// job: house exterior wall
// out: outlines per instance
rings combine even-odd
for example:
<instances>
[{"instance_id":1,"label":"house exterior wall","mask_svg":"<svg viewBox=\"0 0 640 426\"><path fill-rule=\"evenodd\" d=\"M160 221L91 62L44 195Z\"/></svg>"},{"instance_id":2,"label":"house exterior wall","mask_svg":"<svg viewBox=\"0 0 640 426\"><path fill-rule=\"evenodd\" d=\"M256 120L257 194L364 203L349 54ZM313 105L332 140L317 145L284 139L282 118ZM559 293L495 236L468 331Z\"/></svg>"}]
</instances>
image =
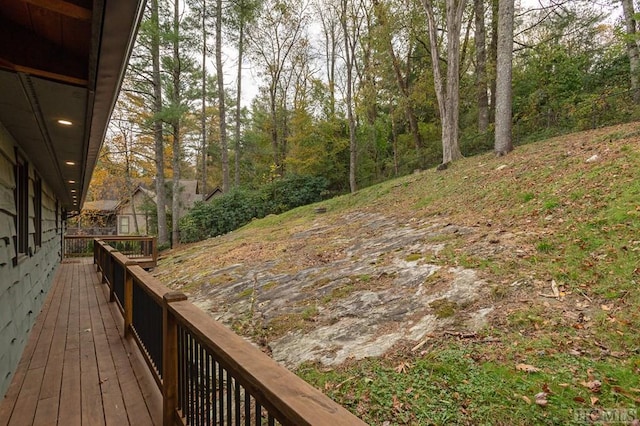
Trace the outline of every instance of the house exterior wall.
<instances>
[{"instance_id":1,"label":"house exterior wall","mask_svg":"<svg viewBox=\"0 0 640 426\"><path fill-rule=\"evenodd\" d=\"M135 207L135 218L134 215L134 210L131 205L131 202L127 202L120 207L117 212L117 230L118 235L147 235L148 231L148 218L143 210L143 206L148 198L142 191L136 191L133 196L133 203ZM124 220L128 221L128 230L124 228L123 223ZM136 233L135 221L137 219L138 230Z\"/></svg>"},{"instance_id":2,"label":"house exterior wall","mask_svg":"<svg viewBox=\"0 0 640 426\"><path fill-rule=\"evenodd\" d=\"M41 181L41 211L39 215L35 211L36 184L37 172L30 163L29 158L22 156L28 163L28 253L17 260L15 243L17 206L14 194L16 183L14 168L16 163L15 141L0 122L0 398L4 396L27 341L28 335L47 295L53 280L54 273L61 259L62 217L56 198L46 182ZM41 232L40 245L36 245L38 229ZM35 219L40 216L40 227L36 227Z\"/></svg>"}]
</instances>

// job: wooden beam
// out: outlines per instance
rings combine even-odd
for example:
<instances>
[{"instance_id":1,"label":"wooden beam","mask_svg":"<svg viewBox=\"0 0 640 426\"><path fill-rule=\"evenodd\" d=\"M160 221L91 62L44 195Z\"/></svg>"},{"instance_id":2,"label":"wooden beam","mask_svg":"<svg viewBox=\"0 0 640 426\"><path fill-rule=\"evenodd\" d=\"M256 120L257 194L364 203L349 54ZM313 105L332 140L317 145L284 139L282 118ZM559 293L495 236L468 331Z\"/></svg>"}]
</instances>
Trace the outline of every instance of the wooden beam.
<instances>
[{"instance_id":1,"label":"wooden beam","mask_svg":"<svg viewBox=\"0 0 640 426\"><path fill-rule=\"evenodd\" d=\"M26 3L52 11L71 18L87 21L92 20L92 10L85 8L64 0L22 0Z\"/></svg>"}]
</instances>

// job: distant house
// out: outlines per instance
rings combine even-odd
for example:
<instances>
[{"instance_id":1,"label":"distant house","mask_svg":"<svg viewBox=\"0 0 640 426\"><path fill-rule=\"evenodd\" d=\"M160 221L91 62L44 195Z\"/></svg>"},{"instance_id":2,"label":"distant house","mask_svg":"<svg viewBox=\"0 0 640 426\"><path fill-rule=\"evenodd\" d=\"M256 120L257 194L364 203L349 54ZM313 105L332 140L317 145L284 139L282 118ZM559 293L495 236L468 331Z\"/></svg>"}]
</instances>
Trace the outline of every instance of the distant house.
<instances>
[{"instance_id":1,"label":"distant house","mask_svg":"<svg viewBox=\"0 0 640 426\"><path fill-rule=\"evenodd\" d=\"M150 231L150 223L148 213L144 206L150 202L155 203L155 193L139 185L136 188L130 198L121 201L116 208L117 235L147 235Z\"/></svg>"},{"instance_id":2,"label":"distant house","mask_svg":"<svg viewBox=\"0 0 640 426\"><path fill-rule=\"evenodd\" d=\"M67 235L115 235L117 231L116 222L116 208L119 203L117 200L96 200L98 201L85 202L79 215L69 220L67 231Z\"/></svg>"},{"instance_id":3,"label":"distant house","mask_svg":"<svg viewBox=\"0 0 640 426\"><path fill-rule=\"evenodd\" d=\"M123 200L116 208L117 220L117 229L118 235L125 235L132 234L145 235L152 232L151 225L151 218L149 217L148 210L143 207L149 203L156 204L156 193L139 185L134 191L130 199ZM192 208L196 201L202 201L203 198L200 192L198 181L194 180L180 180L179 207L179 215L178 219L184 216L188 210ZM172 198L168 195L166 208L167 213L171 214Z\"/></svg>"},{"instance_id":4,"label":"distant house","mask_svg":"<svg viewBox=\"0 0 640 426\"><path fill-rule=\"evenodd\" d=\"M222 195L223 193L222 189L220 187L216 187L216 188L204 196L203 199L204 202L209 202L215 198Z\"/></svg>"}]
</instances>

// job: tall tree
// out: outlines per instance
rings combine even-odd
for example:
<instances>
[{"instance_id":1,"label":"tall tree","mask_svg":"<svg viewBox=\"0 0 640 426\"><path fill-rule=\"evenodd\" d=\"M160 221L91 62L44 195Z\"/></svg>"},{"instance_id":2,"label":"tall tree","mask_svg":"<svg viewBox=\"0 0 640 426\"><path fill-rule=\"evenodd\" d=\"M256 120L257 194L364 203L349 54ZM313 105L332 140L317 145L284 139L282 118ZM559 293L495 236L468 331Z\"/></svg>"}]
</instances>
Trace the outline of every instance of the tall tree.
<instances>
[{"instance_id":1,"label":"tall tree","mask_svg":"<svg viewBox=\"0 0 640 426\"><path fill-rule=\"evenodd\" d=\"M514 9L514 0L499 0L498 28L498 37L496 85L496 108L495 141L494 150L497 155L505 155L513 150L512 133L512 72Z\"/></svg>"},{"instance_id":2,"label":"tall tree","mask_svg":"<svg viewBox=\"0 0 640 426\"><path fill-rule=\"evenodd\" d=\"M445 10L446 16L447 42L447 70L446 87L441 74L440 60L435 11L431 0L423 0L424 9L427 15L435 90L438 102L442 128L442 143L443 153L442 164L445 165L462 157L459 146L459 104L460 100L459 83L460 39L463 14L466 0L446 0Z\"/></svg>"},{"instance_id":3,"label":"tall tree","mask_svg":"<svg viewBox=\"0 0 640 426\"><path fill-rule=\"evenodd\" d=\"M378 24L382 32L387 52L390 58L396 84L403 101L405 115L408 122L416 150L420 149L423 144L422 137L419 130L417 117L411 101L409 82L410 69L411 63L411 43L409 42L406 65L407 69L404 76L399 57L395 51L393 40L393 30L388 18L388 3L383 4L378 0L373 0L374 10L378 20Z\"/></svg>"},{"instance_id":4,"label":"tall tree","mask_svg":"<svg viewBox=\"0 0 640 426\"><path fill-rule=\"evenodd\" d=\"M173 171L172 182L172 244L176 246L179 242L179 218L181 209L180 204L180 174L182 149L181 144L182 99L181 86L181 78L182 72L180 52L180 1L174 1L173 20L173 33L171 34L173 55L171 65L172 92L171 95L171 114L170 123L172 130L173 141L172 142L172 167Z\"/></svg>"},{"instance_id":5,"label":"tall tree","mask_svg":"<svg viewBox=\"0 0 640 426\"><path fill-rule=\"evenodd\" d=\"M484 0L474 0L475 28L476 67L475 81L477 94L478 122L478 132L482 134L486 133L489 125L489 107L487 85L487 66L486 43L485 10L485 4Z\"/></svg>"},{"instance_id":6,"label":"tall tree","mask_svg":"<svg viewBox=\"0 0 640 426\"><path fill-rule=\"evenodd\" d=\"M325 70L328 90L329 92L329 102L327 116L333 118L336 112L336 71L339 48L339 42L340 19L339 8L335 7L335 3L318 0L316 4L317 13L319 17L322 29L323 43L325 62Z\"/></svg>"},{"instance_id":7,"label":"tall tree","mask_svg":"<svg viewBox=\"0 0 640 426\"><path fill-rule=\"evenodd\" d=\"M356 174L357 168L357 150L356 127L356 121L354 113L353 88L354 84L354 69L356 62L356 51L359 40L359 36L361 20L359 8L353 7L349 7L350 3L349 0L341 0L341 24L343 33L344 45L344 57L346 72L345 93L345 100L347 112L347 117L349 129L349 150L350 154L349 171L349 185L352 193L356 192L357 188Z\"/></svg>"},{"instance_id":8,"label":"tall tree","mask_svg":"<svg viewBox=\"0 0 640 426\"><path fill-rule=\"evenodd\" d=\"M270 118L270 135L272 148L274 173L279 176L284 175L284 153L285 137L282 125L285 119L282 112L286 95L284 91L283 79L290 59L290 55L295 51L295 47L304 39L304 29L308 20L306 14L306 3L292 0L266 0L263 5L258 23L251 28L247 35L250 42L252 53L261 68L261 75L266 79Z\"/></svg>"},{"instance_id":9,"label":"tall tree","mask_svg":"<svg viewBox=\"0 0 640 426\"><path fill-rule=\"evenodd\" d=\"M215 48L218 95L219 131L223 178L222 189L225 193L229 191L229 172L228 149L226 122L226 112L224 82L224 72L222 58L222 27L223 23L222 16L223 15L222 0L216 0L216 29L215 40L216 50Z\"/></svg>"},{"instance_id":10,"label":"tall tree","mask_svg":"<svg viewBox=\"0 0 640 426\"><path fill-rule=\"evenodd\" d=\"M208 152L207 135L207 116L206 112L207 100L207 87L206 83L207 75L207 53L208 49L207 42L207 24L206 20L207 14L207 5L206 0L202 0L201 19L202 41L201 96L201 180L201 191L206 194L207 190L207 156Z\"/></svg>"},{"instance_id":11,"label":"tall tree","mask_svg":"<svg viewBox=\"0 0 640 426\"><path fill-rule=\"evenodd\" d=\"M152 68L151 78L153 89L153 127L155 154L156 174L155 184L156 188L156 202L158 225L158 245L165 246L169 244L166 209L166 194L164 165L164 145L162 111L163 110L162 89L162 83L160 71L160 38L159 9L158 0L151 0L151 16L150 29L151 33L150 42L151 46Z\"/></svg>"},{"instance_id":12,"label":"tall tree","mask_svg":"<svg viewBox=\"0 0 640 426\"><path fill-rule=\"evenodd\" d=\"M241 142L242 118L242 88L243 70L246 36L246 26L255 20L257 11L259 10L261 0L235 0L232 4L231 15L231 28L235 30L236 44L238 55L238 60L236 78L236 95L234 137L234 182L236 187L240 185L240 160L242 151Z\"/></svg>"},{"instance_id":13,"label":"tall tree","mask_svg":"<svg viewBox=\"0 0 640 426\"><path fill-rule=\"evenodd\" d=\"M636 104L640 102L640 85L639 81L640 63L636 32L637 28L633 0L621 0L626 28L626 39L627 53L629 57L630 69L630 81L633 99Z\"/></svg>"}]
</instances>

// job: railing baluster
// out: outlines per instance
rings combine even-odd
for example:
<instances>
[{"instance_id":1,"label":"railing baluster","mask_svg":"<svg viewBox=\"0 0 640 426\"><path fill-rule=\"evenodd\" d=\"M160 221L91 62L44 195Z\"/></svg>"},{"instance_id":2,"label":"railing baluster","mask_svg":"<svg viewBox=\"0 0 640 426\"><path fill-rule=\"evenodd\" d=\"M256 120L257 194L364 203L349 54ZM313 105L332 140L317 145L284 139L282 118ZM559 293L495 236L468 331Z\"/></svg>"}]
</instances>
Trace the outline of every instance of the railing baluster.
<instances>
[{"instance_id":1,"label":"railing baluster","mask_svg":"<svg viewBox=\"0 0 640 426\"><path fill-rule=\"evenodd\" d=\"M244 400L245 408L244 412L245 416L245 423L244 421L245 426L250 426L251 424L251 395L245 390L245 396Z\"/></svg>"},{"instance_id":2,"label":"railing baluster","mask_svg":"<svg viewBox=\"0 0 640 426\"><path fill-rule=\"evenodd\" d=\"M255 425L257 426L261 426L262 422L262 409L260 404L256 399L255 404Z\"/></svg>"},{"instance_id":3,"label":"railing baluster","mask_svg":"<svg viewBox=\"0 0 640 426\"><path fill-rule=\"evenodd\" d=\"M236 418L235 424L238 426L240 425L241 409L240 386L237 380L234 379L234 383L235 413L235 420Z\"/></svg>"},{"instance_id":4,"label":"railing baluster","mask_svg":"<svg viewBox=\"0 0 640 426\"><path fill-rule=\"evenodd\" d=\"M224 371L222 365L218 363L218 371L219 379L218 386L219 408L219 423L221 426L224 425L225 412L225 404L224 406L225 397L224 392L225 394L224 383L225 378L224 375Z\"/></svg>"},{"instance_id":5,"label":"railing baluster","mask_svg":"<svg viewBox=\"0 0 640 426\"><path fill-rule=\"evenodd\" d=\"M172 293L157 280L105 242L94 240L94 262L124 310L126 333L131 332L163 394L163 424L167 426L182 422L191 425L260 425L301 424L314 423L318 418L323 425L332 422L341 425L364 425L358 419L223 326L211 319L189 302L183 293ZM146 251L148 242L141 240L120 245L123 250ZM302 405L293 395L304 397Z\"/></svg>"}]
</instances>

